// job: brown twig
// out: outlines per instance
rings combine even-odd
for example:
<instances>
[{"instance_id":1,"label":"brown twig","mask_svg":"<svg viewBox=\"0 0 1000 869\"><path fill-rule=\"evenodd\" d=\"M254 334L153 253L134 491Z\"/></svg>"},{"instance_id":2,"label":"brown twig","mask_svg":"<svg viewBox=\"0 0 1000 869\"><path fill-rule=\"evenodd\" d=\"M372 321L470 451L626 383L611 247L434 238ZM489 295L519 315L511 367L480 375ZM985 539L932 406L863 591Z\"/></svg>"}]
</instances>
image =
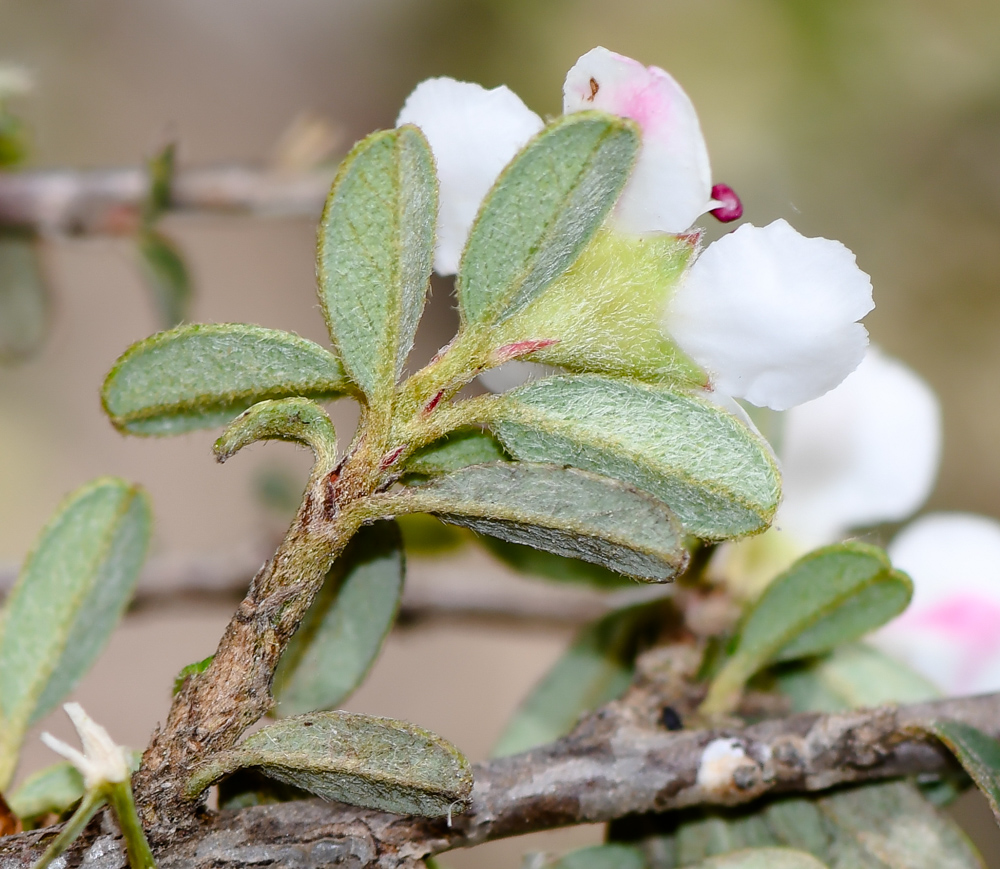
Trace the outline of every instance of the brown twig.
<instances>
[{"instance_id":1,"label":"brown twig","mask_svg":"<svg viewBox=\"0 0 1000 869\"><path fill-rule=\"evenodd\" d=\"M451 820L413 818L312 801L294 802L222 813L204 821L191 837L160 855L160 866L181 869L215 869L272 864L314 869L331 865L393 869L416 866L427 855L496 839L569 825L611 821L630 814L667 811L694 806L734 805L772 794L821 791L837 785L941 771L953 765L949 753L937 743L915 734L920 723L944 719L962 721L1000 738L1000 693L889 708L830 714L801 714L750 725L671 732L625 703L613 703L583 721L573 734L551 745L524 754L477 764L471 810ZM32 832L0 841L0 869L25 869L41 850L41 834ZM90 846L86 864L93 869L122 869L125 859L110 836ZM733 763L707 764L706 746L726 740Z\"/></svg>"},{"instance_id":2,"label":"brown twig","mask_svg":"<svg viewBox=\"0 0 1000 869\"><path fill-rule=\"evenodd\" d=\"M130 213L137 213L149 191L149 177L144 167L85 171L66 169L0 173L0 226L30 229L46 234L117 234L128 228ZM318 218L336 168L296 173L244 166L221 166L210 168L178 170L172 182L170 208L179 212L226 213Z\"/></svg>"}]
</instances>

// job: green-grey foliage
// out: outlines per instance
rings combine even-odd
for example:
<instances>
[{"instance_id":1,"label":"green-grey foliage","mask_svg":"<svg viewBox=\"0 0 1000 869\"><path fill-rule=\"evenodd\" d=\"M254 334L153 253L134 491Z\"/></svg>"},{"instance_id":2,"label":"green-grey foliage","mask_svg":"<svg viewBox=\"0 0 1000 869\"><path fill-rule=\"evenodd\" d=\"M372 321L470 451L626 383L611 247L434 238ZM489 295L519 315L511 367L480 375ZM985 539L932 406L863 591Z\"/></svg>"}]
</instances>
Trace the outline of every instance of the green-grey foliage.
<instances>
[{"instance_id":1,"label":"green-grey foliage","mask_svg":"<svg viewBox=\"0 0 1000 869\"><path fill-rule=\"evenodd\" d=\"M765 444L736 418L707 401L677 389L596 376L564 376L535 381L504 395L497 405L491 425L510 454L523 461L567 464L627 482L666 503L689 533L709 539L739 536L763 530L773 518L781 491L776 463Z\"/></svg>"},{"instance_id":2,"label":"green-grey foliage","mask_svg":"<svg viewBox=\"0 0 1000 869\"><path fill-rule=\"evenodd\" d=\"M610 843L583 848L569 853L556 861L545 864L545 869L647 869L647 864L641 851L633 846Z\"/></svg>"},{"instance_id":3,"label":"green-grey foliage","mask_svg":"<svg viewBox=\"0 0 1000 869\"><path fill-rule=\"evenodd\" d=\"M332 338L353 381L358 384L370 401L387 402L406 361L423 307L431 271L437 202L437 188L432 153L422 133L414 127L408 126L373 134L358 144L344 160L329 196L320 225L318 251L319 298Z\"/></svg>"},{"instance_id":4,"label":"green-grey foliage","mask_svg":"<svg viewBox=\"0 0 1000 869\"><path fill-rule=\"evenodd\" d=\"M325 467L335 462L337 445L335 429L327 413L312 400L303 398L287 398L260 402L251 407L230 423L214 445L214 452L219 462L224 462L244 447L257 441L275 439L303 443L312 449L318 461Z\"/></svg>"},{"instance_id":5,"label":"green-grey foliage","mask_svg":"<svg viewBox=\"0 0 1000 869\"><path fill-rule=\"evenodd\" d=\"M794 712L816 711L835 712L853 708L874 707L888 703L914 703L935 699L940 694L931 683L901 663L885 655L866 643L844 643L823 656L779 665L767 674L776 688L789 698Z\"/></svg>"},{"instance_id":6,"label":"green-grey foliage","mask_svg":"<svg viewBox=\"0 0 1000 869\"><path fill-rule=\"evenodd\" d=\"M600 565L519 544L509 542L485 536L481 541L486 548L506 565L528 576L564 583L572 583L604 589L628 588L634 585L633 578Z\"/></svg>"},{"instance_id":7,"label":"green-grey foliage","mask_svg":"<svg viewBox=\"0 0 1000 869\"><path fill-rule=\"evenodd\" d=\"M29 235L5 233L0 235L0 362L9 363L24 359L39 347L47 331L49 310L46 287L38 259L38 242Z\"/></svg>"},{"instance_id":8,"label":"green-grey foliage","mask_svg":"<svg viewBox=\"0 0 1000 869\"><path fill-rule=\"evenodd\" d=\"M640 144L638 132L630 120L594 112L582 112L561 117L538 134L505 169L484 201L463 253L456 285L461 315L465 324L484 325L509 318L527 305L568 268L603 221L627 180Z\"/></svg>"},{"instance_id":9,"label":"green-grey foliage","mask_svg":"<svg viewBox=\"0 0 1000 869\"><path fill-rule=\"evenodd\" d=\"M552 465L499 462L469 467L430 479L427 483L402 490L388 499L390 513L427 512L450 522L512 542L528 544L547 551L587 560L638 578L666 582L686 566L688 555L675 519L662 503L617 481L575 469Z\"/></svg>"},{"instance_id":10,"label":"green-grey foliage","mask_svg":"<svg viewBox=\"0 0 1000 869\"><path fill-rule=\"evenodd\" d=\"M1000 742L972 726L961 722L943 720L926 723L922 729L935 737L947 746L987 799L996 819L1000 824Z\"/></svg>"},{"instance_id":11,"label":"green-grey foliage","mask_svg":"<svg viewBox=\"0 0 1000 869\"><path fill-rule=\"evenodd\" d=\"M274 690L278 715L289 716L336 707L360 684L376 657L399 609L404 580L404 560L399 529L395 522L380 522L359 531L344 554L336 561L321 591L285 652L275 675Z\"/></svg>"},{"instance_id":12,"label":"green-grey foliage","mask_svg":"<svg viewBox=\"0 0 1000 869\"><path fill-rule=\"evenodd\" d=\"M665 820L666 832L647 836L641 841L651 869L688 869L693 866L778 866L782 864L701 863L751 849L788 848L808 853L831 869L983 869L979 857L958 826L926 800L912 782L895 781L835 791L819 797L791 797L733 811L721 810L708 812L694 818L677 816Z\"/></svg>"},{"instance_id":13,"label":"green-grey foliage","mask_svg":"<svg viewBox=\"0 0 1000 869\"><path fill-rule=\"evenodd\" d=\"M464 810L471 795L472 773L469 763L454 746L428 731L405 722L345 712L320 712L276 722L252 734L232 750L216 753L194 771L187 787L188 796L195 796L220 777L240 769L254 767L269 776L328 799L391 812L437 817Z\"/></svg>"},{"instance_id":14,"label":"green-grey foliage","mask_svg":"<svg viewBox=\"0 0 1000 869\"><path fill-rule=\"evenodd\" d=\"M652 644L675 615L668 601L656 601L620 609L607 615L582 630L567 650L531 692L508 723L493 751L494 756L508 756L551 742L569 733L581 716L620 696L628 686L633 676L635 659L642 650Z\"/></svg>"},{"instance_id":15,"label":"green-grey foliage","mask_svg":"<svg viewBox=\"0 0 1000 869\"><path fill-rule=\"evenodd\" d=\"M58 763L38 771L23 781L7 800L11 808L19 818L29 822L33 819L52 813L61 814L82 798L85 790L82 775L72 764L67 761Z\"/></svg>"},{"instance_id":16,"label":"green-grey foliage","mask_svg":"<svg viewBox=\"0 0 1000 869\"><path fill-rule=\"evenodd\" d=\"M117 478L101 478L72 493L49 521L25 562L18 579L5 604L0 645L0 787L7 787L16 765L17 755L27 728L42 717L66 695L95 660L126 607L136 583L150 537L151 516L147 498L141 490Z\"/></svg>"},{"instance_id":17,"label":"green-grey foliage","mask_svg":"<svg viewBox=\"0 0 1000 869\"><path fill-rule=\"evenodd\" d=\"M336 398L349 388L338 357L316 344L287 332L242 324L185 325L133 344L117 362L106 378L102 393L103 406L114 425L126 433L144 435L167 435L224 425L256 401L296 396L320 400Z\"/></svg>"},{"instance_id":18,"label":"green-grey foliage","mask_svg":"<svg viewBox=\"0 0 1000 869\"><path fill-rule=\"evenodd\" d=\"M509 458L495 438L488 432L473 428L455 430L444 438L417 451L405 462L405 469L409 473L427 476L451 472L472 465L505 460Z\"/></svg>"},{"instance_id":19,"label":"green-grey foliage","mask_svg":"<svg viewBox=\"0 0 1000 869\"><path fill-rule=\"evenodd\" d=\"M171 328L188 319L192 292L192 284L188 268L175 243L160 232L149 230L141 233L138 239L139 259L145 281L152 291L160 319L165 328Z\"/></svg>"},{"instance_id":20,"label":"green-grey foliage","mask_svg":"<svg viewBox=\"0 0 1000 869\"><path fill-rule=\"evenodd\" d=\"M821 548L801 558L770 584L742 621L729 658L713 679L703 709L709 712L731 708L743 683L768 664L823 653L838 645L855 640L902 612L912 596L912 583L906 575L893 569L885 553L878 548L859 543L844 543Z\"/></svg>"}]
</instances>

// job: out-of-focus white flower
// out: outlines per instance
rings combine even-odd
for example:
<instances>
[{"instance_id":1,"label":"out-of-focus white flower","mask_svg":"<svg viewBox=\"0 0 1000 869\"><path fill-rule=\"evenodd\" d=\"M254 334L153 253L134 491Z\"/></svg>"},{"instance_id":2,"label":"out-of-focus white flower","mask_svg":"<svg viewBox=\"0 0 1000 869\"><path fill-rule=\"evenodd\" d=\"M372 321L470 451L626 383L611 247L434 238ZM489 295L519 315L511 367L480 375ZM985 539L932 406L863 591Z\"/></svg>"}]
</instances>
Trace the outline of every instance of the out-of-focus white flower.
<instances>
[{"instance_id":1,"label":"out-of-focus white flower","mask_svg":"<svg viewBox=\"0 0 1000 869\"><path fill-rule=\"evenodd\" d=\"M596 109L634 120L642 131L642 147L631 176L617 204L612 218L616 228L624 232L642 234L659 231L673 233L683 232L716 203L712 201L709 156L694 107L686 93L668 73L657 67L646 67L637 61L598 46L580 57L567 74L563 91L565 113Z\"/></svg>"},{"instance_id":2,"label":"out-of-focus white flower","mask_svg":"<svg viewBox=\"0 0 1000 869\"><path fill-rule=\"evenodd\" d=\"M422 130L434 154L439 185L439 207L434 268L441 276L457 273L462 251L481 203L502 170L526 142L542 129L543 121L504 85L488 91L479 85L442 77L423 81L408 97L397 119L397 125L414 124Z\"/></svg>"},{"instance_id":3,"label":"out-of-focus white flower","mask_svg":"<svg viewBox=\"0 0 1000 869\"><path fill-rule=\"evenodd\" d=\"M783 477L783 500L773 526L764 535L724 547L714 567L743 594L752 598L793 561L815 547L843 540L853 528L906 519L919 509L929 495L937 475L941 449L941 416L938 400L929 386L907 366L872 347L858 368L835 389L810 402L792 408L783 415L777 449Z\"/></svg>"},{"instance_id":4,"label":"out-of-focus white flower","mask_svg":"<svg viewBox=\"0 0 1000 869\"><path fill-rule=\"evenodd\" d=\"M42 741L51 749L69 760L83 776L84 784L88 792L107 783L120 783L128 780L131 776L130 755L127 749L116 744L105 729L92 720L78 703L66 703L63 707L76 729L82 743L83 753L46 732L41 734Z\"/></svg>"},{"instance_id":5,"label":"out-of-focus white flower","mask_svg":"<svg viewBox=\"0 0 1000 869\"><path fill-rule=\"evenodd\" d=\"M715 388L759 406L782 410L818 397L839 384L863 359L868 341L867 331L858 321L873 308L871 280L857 267L854 255L839 242L802 236L782 219L762 228L745 225L708 246L681 281L671 301L666 318L667 329L682 349L710 373Z\"/></svg>"},{"instance_id":6,"label":"out-of-focus white flower","mask_svg":"<svg viewBox=\"0 0 1000 869\"><path fill-rule=\"evenodd\" d=\"M941 453L941 415L938 400L928 385L908 367L872 346L863 362L840 386L821 397L789 410L785 416L780 452L783 475L783 501L776 525L809 548L842 539L852 528L906 519L925 502L935 482Z\"/></svg>"},{"instance_id":7,"label":"out-of-focus white flower","mask_svg":"<svg viewBox=\"0 0 1000 869\"><path fill-rule=\"evenodd\" d=\"M987 517L961 513L935 513L917 519L897 535L888 550L893 565L909 574L914 581L914 595L908 610L869 638L882 651L912 667L949 694L970 694L1000 690L1000 522Z\"/></svg>"},{"instance_id":8,"label":"out-of-focus white flower","mask_svg":"<svg viewBox=\"0 0 1000 869\"><path fill-rule=\"evenodd\" d=\"M24 68L20 66L7 64L0 64L0 100L30 92L34 85L34 80L31 74Z\"/></svg>"}]
</instances>

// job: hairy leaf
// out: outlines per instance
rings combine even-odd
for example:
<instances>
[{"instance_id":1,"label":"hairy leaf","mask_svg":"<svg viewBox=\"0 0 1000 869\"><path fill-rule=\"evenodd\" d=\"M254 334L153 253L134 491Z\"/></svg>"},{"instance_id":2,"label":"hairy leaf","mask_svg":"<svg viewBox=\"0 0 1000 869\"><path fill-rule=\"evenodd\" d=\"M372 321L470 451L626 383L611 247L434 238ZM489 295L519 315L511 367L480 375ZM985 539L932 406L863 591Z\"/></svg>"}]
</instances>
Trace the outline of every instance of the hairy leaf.
<instances>
[{"instance_id":1,"label":"hairy leaf","mask_svg":"<svg viewBox=\"0 0 1000 869\"><path fill-rule=\"evenodd\" d=\"M285 652L275 675L274 690L278 715L287 716L332 708L342 703L361 682L373 663L398 613L403 588L404 561L400 532L395 522L388 521L362 528L354 537L348 549L337 559L320 592Z\"/></svg>"},{"instance_id":2,"label":"hairy leaf","mask_svg":"<svg viewBox=\"0 0 1000 869\"><path fill-rule=\"evenodd\" d=\"M999 824L1000 822L1000 742L970 725L955 721L935 721L924 725L921 729L937 738L949 749L985 796Z\"/></svg>"},{"instance_id":3,"label":"hairy leaf","mask_svg":"<svg viewBox=\"0 0 1000 869\"><path fill-rule=\"evenodd\" d=\"M505 460L509 458L495 438L488 432L473 428L455 430L444 438L417 451L406 461L405 468L408 473L427 476L451 472L472 465Z\"/></svg>"},{"instance_id":4,"label":"hairy leaf","mask_svg":"<svg viewBox=\"0 0 1000 869\"><path fill-rule=\"evenodd\" d=\"M138 241L138 250L144 278L151 290L163 326L168 329L178 325L189 317L192 294L192 284L188 269L175 243L159 232L149 230L140 234Z\"/></svg>"},{"instance_id":5,"label":"hairy leaf","mask_svg":"<svg viewBox=\"0 0 1000 869\"><path fill-rule=\"evenodd\" d=\"M425 300L432 264L437 202L436 178L432 154L423 134L415 127L405 126L396 130L374 133L359 143L343 162L328 199L320 225L318 252L319 299L333 340L353 381L357 383L368 398L386 404L407 359Z\"/></svg>"},{"instance_id":6,"label":"hairy leaf","mask_svg":"<svg viewBox=\"0 0 1000 869\"><path fill-rule=\"evenodd\" d=\"M195 796L220 777L237 770L253 766L269 776L328 799L379 810L435 817L465 810L472 791L472 772L468 761L453 745L424 729L405 722L345 712L319 712L277 722L252 734L234 749L215 754L193 773L187 788L187 796Z\"/></svg>"},{"instance_id":7,"label":"hairy leaf","mask_svg":"<svg viewBox=\"0 0 1000 869\"><path fill-rule=\"evenodd\" d=\"M577 559L490 537L485 537L480 540L490 552L508 566L528 576L559 582L575 583L602 589L618 589L631 587L635 582L632 578L599 565Z\"/></svg>"},{"instance_id":8,"label":"hairy leaf","mask_svg":"<svg viewBox=\"0 0 1000 869\"><path fill-rule=\"evenodd\" d=\"M912 595L912 583L906 575L894 570L884 552L878 548L859 543L845 543L822 548L803 557L771 583L742 621L730 657L712 681L703 709L707 712L730 709L744 682L768 664L822 653L840 644L855 640L902 612Z\"/></svg>"},{"instance_id":9,"label":"hairy leaf","mask_svg":"<svg viewBox=\"0 0 1000 869\"><path fill-rule=\"evenodd\" d=\"M566 464L623 481L649 493L667 505L690 533L707 540L734 537L761 531L772 521L781 491L776 464L766 444L737 419L706 400L675 389L595 376L566 376L537 380L504 395L497 405L491 425L510 454L523 461Z\"/></svg>"},{"instance_id":10,"label":"hairy leaf","mask_svg":"<svg viewBox=\"0 0 1000 869\"><path fill-rule=\"evenodd\" d=\"M187 325L152 336L133 345L122 355L106 378L102 393L103 406L115 427L126 433L144 435L167 435L224 425L256 401L296 396L328 401L349 389L342 367L336 356L314 343L287 332L240 324Z\"/></svg>"},{"instance_id":11,"label":"hairy leaf","mask_svg":"<svg viewBox=\"0 0 1000 869\"><path fill-rule=\"evenodd\" d=\"M303 443L312 449L318 461L325 466L332 465L336 458L336 433L328 415L321 407L310 399L300 398L261 401L245 411L230 424L214 445L214 452L219 462L224 462L244 447L259 440L282 440Z\"/></svg>"},{"instance_id":12,"label":"hairy leaf","mask_svg":"<svg viewBox=\"0 0 1000 869\"><path fill-rule=\"evenodd\" d=\"M120 479L103 478L84 486L69 497L50 520L29 555L3 610L3 633L0 639L0 711L3 723L0 733L0 788L8 785L26 729L64 698L97 657L129 601L143 563L151 529L151 514L144 492Z\"/></svg>"},{"instance_id":13,"label":"hairy leaf","mask_svg":"<svg viewBox=\"0 0 1000 869\"><path fill-rule=\"evenodd\" d=\"M20 819L29 820L51 813L61 814L67 810L83 796L85 790L82 775L69 761L58 763L38 771L21 783L9 798L10 806Z\"/></svg>"},{"instance_id":14,"label":"hairy leaf","mask_svg":"<svg viewBox=\"0 0 1000 869\"><path fill-rule=\"evenodd\" d=\"M931 683L905 666L865 643L841 644L823 657L781 664L768 674L777 688L791 700L793 712L815 711L834 712L853 708L874 707L888 703L908 704L935 699L940 694Z\"/></svg>"},{"instance_id":15,"label":"hairy leaf","mask_svg":"<svg viewBox=\"0 0 1000 869\"><path fill-rule=\"evenodd\" d=\"M536 136L505 169L489 193L472 228L462 259L456 285L463 324L482 325L504 320L524 308L569 267L603 221L627 181L640 144L637 129L626 119L593 112L583 112L562 116Z\"/></svg>"},{"instance_id":16,"label":"hairy leaf","mask_svg":"<svg viewBox=\"0 0 1000 869\"><path fill-rule=\"evenodd\" d=\"M31 236L5 233L0 236L0 362L16 362L29 356L40 346L48 327L49 307L45 282L39 266L37 243Z\"/></svg>"},{"instance_id":17,"label":"hairy leaf","mask_svg":"<svg viewBox=\"0 0 1000 869\"><path fill-rule=\"evenodd\" d=\"M667 508L652 498L614 480L578 470L551 465L499 462L465 468L450 474L433 477L423 485L407 488L389 496L385 509L393 514L423 511L482 533L563 555L580 558L645 580L668 581L686 566L688 556L675 520Z\"/></svg>"},{"instance_id":18,"label":"hairy leaf","mask_svg":"<svg viewBox=\"0 0 1000 869\"><path fill-rule=\"evenodd\" d=\"M508 723L493 751L494 757L511 755L551 742L569 733L581 716L620 696L631 682L636 656L655 641L673 616L670 604L664 600L620 609L607 615L582 630L567 650L531 692Z\"/></svg>"}]
</instances>

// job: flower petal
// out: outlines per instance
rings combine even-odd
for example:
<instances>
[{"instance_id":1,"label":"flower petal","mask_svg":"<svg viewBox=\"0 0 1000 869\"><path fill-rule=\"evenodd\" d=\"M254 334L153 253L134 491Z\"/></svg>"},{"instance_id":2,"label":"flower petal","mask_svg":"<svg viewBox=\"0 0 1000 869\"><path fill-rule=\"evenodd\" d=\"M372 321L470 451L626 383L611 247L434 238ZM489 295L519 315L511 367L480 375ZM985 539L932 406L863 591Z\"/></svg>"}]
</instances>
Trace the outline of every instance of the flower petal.
<instances>
[{"instance_id":1,"label":"flower petal","mask_svg":"<svg viewBox=\"0 0 1000 869\"><path fill-rule=\"evenodd\" d=\"M872 347L858 368L836 388L817 399L789 410L785 418L781 447L784 498L777 524L808 548L841 539L851 528L886 521L902 521L918 509L929 495L935 481L941 453L941 416L938 401L930 387L909 368Z\"/></svg>"},{"instance_id":2,"label":"flower petal","mask_svg":"<svg viewBox=\"0 0 1000 869\"><path fill-rule=\"evenodd\" d=\"M979 515L956 513L930 514L913 522L896 537L888 550L894 565L910 574L916 590L909 609L870 638L875 645L923 674L948 693L965 694L1000 690L1000 522Z\"/></svg>"},{"instance_id":3,"label":"flower petal","mask_svg":"<svg viewBox=\"0 0 1000 869\"><path fill-rule=\"evenodd\" d=\"M501 171L526 142L542 129L543 121L504 85L488 91L477 84L457 81L447 77L425 80L407 98L397 120L397 125L413 124L419 127L427 138L435 157L439 187L439 207L434 268L442 276L456 273L468 234L482 201Z\"/></svg>"},{"instance_id":4,"label":"flower petal","mask_svg":"<svg viewBox=\"0 0 1000 869\"><path fill-rule=\"evenodd\" d=\"M868 341L867 331L857 321L873 308L870 278L857 267L854 254L838 241L800 236L784 219L761 228L746 224L710 245L697 259L677 289L668 311L665 325L680 347L709 372L717 389L760 406L782 410L818 397L840 383L863 359Z\"/></svg>"},{"instance_id":5,"label":"flower petal","mask_svg":"<svg viewBox=\"0 0 1000 869\"><path fill-rule=\"evenodd\" d=\"M642 147L631 177L613 213L614 224L620 231L637 234L659 231L678 233L688 229L698 217L711 207L711 178L708 154L695 110L688 96L668 73L656 67L646 67L632 59L599 47L584 54L568 73L564 86L564 113L596 109L635 120L642 130Z\"/></svg>"}]
</instances>

